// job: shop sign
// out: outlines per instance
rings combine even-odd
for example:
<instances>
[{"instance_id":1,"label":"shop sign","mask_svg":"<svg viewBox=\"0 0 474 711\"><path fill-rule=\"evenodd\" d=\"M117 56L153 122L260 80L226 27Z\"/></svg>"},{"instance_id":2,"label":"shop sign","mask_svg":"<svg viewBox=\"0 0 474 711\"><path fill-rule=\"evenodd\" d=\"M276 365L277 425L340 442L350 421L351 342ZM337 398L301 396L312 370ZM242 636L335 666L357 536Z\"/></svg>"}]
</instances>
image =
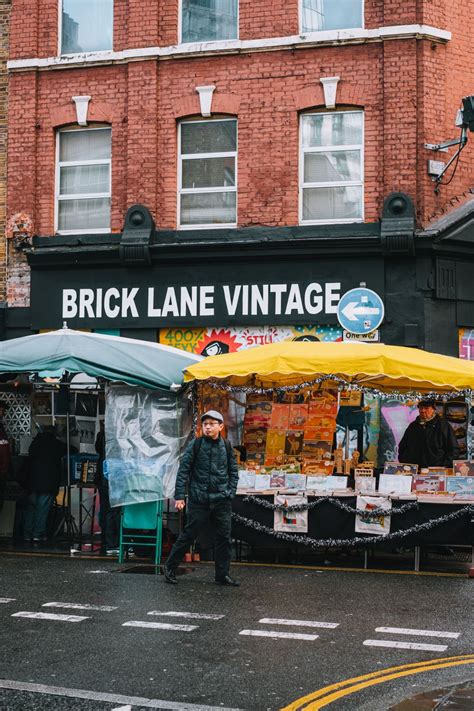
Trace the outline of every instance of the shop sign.
<instances>
[{"instance_id":1,"label":"shop sign","mask_svg":"<svg viewBox=\"0 0 474 711\"><path fill-rule=\"evenodd\" d=\"M336 324L338 304L342 294L361 280L349 263L328 260L323 264L307 262L264 264L249 263L190 266L155 266L149 269L127 269L113 268L103 271L99 269L32 270L31 307L33 328L59 328L65 320L71 328L118 328L125 327L154 328L178 326L239 325ZM363 276L376 288L383 288L383 266L375 259L376 265L365 264Z\"/></svg>"},{"instance_id":2,"label":"shop sign","mask_svg":"<svg viewBox=\"0 0 474 711\"><path fill-rule=\"evenodd\" d=\"M356 334L346 330L343 330L343 342L357 342L378 343L380 340L380 331L377 329L368 333Z\"/></svg>"},{"instance_id":3,"label":"shop sign","mask_svg":"<svg viewBox=\"0 0 474 711\"><path fill-rule=\"evenodd\" d=\"M376 292L370 289L362 287L352 289L343 295L338 303L337 314L338 320L343 329L355 334L367 334L377 329L383 321L384 315L384 305L382 300Z\"/></svg>"}]
</instances>

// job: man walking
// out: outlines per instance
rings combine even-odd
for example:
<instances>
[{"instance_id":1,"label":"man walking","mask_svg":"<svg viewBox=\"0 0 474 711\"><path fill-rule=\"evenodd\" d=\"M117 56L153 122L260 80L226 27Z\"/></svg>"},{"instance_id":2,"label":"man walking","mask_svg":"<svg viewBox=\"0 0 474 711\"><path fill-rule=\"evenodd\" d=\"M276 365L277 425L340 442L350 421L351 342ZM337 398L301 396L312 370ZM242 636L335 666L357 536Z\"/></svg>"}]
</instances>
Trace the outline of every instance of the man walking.
<instances>
[{"instance_id":1,"label":"man walking","mask_svg":"<svg viewBox=\"0 0 474 711\"><path fill-rule=\"evenodd\" d=\"M231 444L220 436L224 423L223 415L215 410L210 410L201 417L203 436L192 441L185 450L177 475L175 491L176 509L180 511L184 510L186 490L188 494L187 522L172 549L164 567L165 581L171 584L177 584L176 571L186 552L205 523L209 520L213 525L216 537L215 548L215 583L223 585L236 587L240 584L229 575L232 548L231 543L231 500L236 492L238 480L238 471L235 457Z\"/></svg>"}]
</instances>

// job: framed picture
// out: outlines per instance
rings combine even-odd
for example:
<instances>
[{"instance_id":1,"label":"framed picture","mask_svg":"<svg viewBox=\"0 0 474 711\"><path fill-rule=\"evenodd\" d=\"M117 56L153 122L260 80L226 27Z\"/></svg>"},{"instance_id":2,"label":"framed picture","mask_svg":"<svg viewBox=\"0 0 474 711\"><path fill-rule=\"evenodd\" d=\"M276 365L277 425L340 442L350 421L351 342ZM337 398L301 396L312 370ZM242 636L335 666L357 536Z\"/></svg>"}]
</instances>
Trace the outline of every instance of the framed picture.
<instances>
[{"instance_id":1,"label":"framed picture","mask_svg":"<svg viewBox=\"0 0 474 711\"><path fill-rule=\"evenodd\" d=\"M383 475L397 475L416 476L418 472L418 464L411 464L395 462L385 462Z\"/></svg>"},{"instance_id":2,"label":"framed picture","mask_svg":"<svg viewBox=\"0 0 474 711\"><path fill-rule=\"evenodd\" d=\"M391 517L391 513L392 505L390 499L383 497L371 497L358 495L356 505L357 509L368 514L379 509L383 509L380 514L373 516L364 515L364 513L356 515L355 531L361 533L365 533L377 535L384 535L390 533Z\"/></svg>"},{"instance_id":3,"label":"framed picture","mask_svg":"<svg viewBox=\"0 0 474 711\"><path fill-rule=\"evenodd\" d=\"M446 479L447 492L454 495L458 498L467 498L469 499L474 498L474 477L470 477L454 476Z\"/></svg>"},{"instance_id":4,"label":"framed picture","mask_svg":"<svg viewBox=\"0 0 474 711\"><path fill-rule=\"evenodd\" d=\"M453 463L454 472L455 476L472 477L474 476L474 460L455 460Z\"/></svg>"},{"instance_id":5,"label":"framed picture","mask_svg":"<svg viewBox=\"0 0 474 711\"><path fill-rule=\"evenodd\" d=\"M362 494L376 494L376 481L375 477L367 476L355 476L355 492Z\"/></svg>"},{"instance_id":6,"label":"framed picture","mask_svg":"<svg viewBox=\"0 0 474 711\"><path fill-rule=\"evenodd\" d=\"M446 490L446 477L438 475L414 477L412 485L412 491L417 494L429 494L444 493Z\"/></svg>"},{"instance_id":7,"label":"framed picture","mask_svg":"<svg viewBox=\"0 0 474 711\"><path fill-rule=\"evenodd\" d=\"M398 475L393 475L381 474L379 478L379 483L378 492L388 495L403 495L410 494L412 489L412 476Z\"/></svg>"}]
</instances>

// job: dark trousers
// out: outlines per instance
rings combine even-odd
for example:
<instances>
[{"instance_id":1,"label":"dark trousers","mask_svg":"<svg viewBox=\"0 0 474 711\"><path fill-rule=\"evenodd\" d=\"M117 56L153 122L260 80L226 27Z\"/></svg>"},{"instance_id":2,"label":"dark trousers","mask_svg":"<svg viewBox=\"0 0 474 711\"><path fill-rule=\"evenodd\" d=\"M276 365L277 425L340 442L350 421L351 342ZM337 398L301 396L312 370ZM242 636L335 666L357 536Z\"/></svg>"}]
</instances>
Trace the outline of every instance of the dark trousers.
<instances>
[{"instance_id":1,"label":"dark trousers","mask_svg":"<svg viewBox=\"0 0 474 711\"><path fill-rule=\"evenodd\" d=\"M219 502L203 504L190 502L188 505L186 525L174 545L166 562L167 568L176 569L203 526L210 520L215 532L215 579L221 579L229 574L232 549L231 540L231 520L232 508L230 499Z\"/></svg>"},{"instance_id":2,"label":"dark trousers","mask_svg":"<svg viewBox=\"0 0 474 711\"><path fill-rule=\"evenodd\" d=\"M100 505L99 514L99 524L101 528L101 546L103 550L117 548L119 544L120 520L121 507L111 507L109 499L109 488L107 480L103 479L98 485Z\"/></svg>"}]
</instances>

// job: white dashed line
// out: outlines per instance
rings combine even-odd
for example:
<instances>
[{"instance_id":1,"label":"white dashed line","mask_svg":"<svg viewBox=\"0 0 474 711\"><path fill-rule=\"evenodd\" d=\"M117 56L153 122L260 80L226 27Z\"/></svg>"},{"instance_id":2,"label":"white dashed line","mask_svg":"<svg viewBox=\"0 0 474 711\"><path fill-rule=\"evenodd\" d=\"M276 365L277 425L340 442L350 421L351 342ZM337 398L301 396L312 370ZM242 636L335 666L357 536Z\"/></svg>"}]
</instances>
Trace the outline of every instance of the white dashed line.
<instances>
[{"instance_id":1,"label":"white dashed line","mask_svg":"<svg viewBox=\"0 0 474 711\"><path fill-rule=\"evenodd\" d=\"M70 603L53 602L49 602L42 605L44 607L52 607L66 609L91 610L89 611L113 611L119 608L115 606L97 605L88 604Z\"/></svg>"},{"instance_id":2,"label":"white dashed line","mask_svg":"<svg viewBox=\"0 0 474 711\"><path fill-rule=\"evenodd\" d=\"M384 633L408 635L432 637L447 638L456 639L460 637L460 633L449 632L443 631L425 630L405 628L387 627L378 627L374 631Z\"/></svg>"},{"instance_id":3,"label":"white dashed line","mask_svg":"<svg viewBox=\"0 0 474 711\"><path fill-rule=\"evenodd\" d=\"M259 620L259 623L266 624L272 624L279 625L311 627L333 629L338 627L340 623L334 623L322 622L310 620L293 620L289 619L267 618L263 618Z\"/></svg>"},{"instance_id":4,"label":"white dashed line","mask_svg":"<svg viewBox=\"0 0 474 711\"><path fill-rule=\"evenodd\" d=\"M272 638L295 639L305 640L312 641L318 639L318 635L315 635L300 633L278 632L274 631L254 630L243 630L238 634L246 636L267 637Z\"/></svg>"},{"instance_id":5,"label":"white dashed line","mask_svg":"<svg viewBox=\"0 0 474 711\"><path fill-rule=\"evenodd\" d=\"M154 616L159 616L174 617L191 619L214 620L218 620L223 619L226 615L218 614L197 613L191 612L167 611L166 612L160 611L151 611L146 614Z\"/></svg>"},{"instance_id":6,"label":"white dashed line","mask_svg":"<svg viewBox=\"0 0 474 711\"><path fill-rule=\"evenodd\" d=\"M15 598L0 598L0 604L6 604L12 602L16 600Z\"/></svg>"},{"instance_id":7,"label":"white dashed line","mask_svg":"<svg viewBox=\"0 0 474 711\"><path fill-rule=\"evenodd\" d=\"M87 619L91 619L89 617L81 616L58 614L51 613L33 612L22 611L10 615L13 617L18 617L35 619L50 620L66 622L80 622Z\"/></svg>"},{"instance_id":8,"label":"white dashed line","mask_svg":"<svg viewBox=\"0 0 474 711\"><path fill-rule=\"evenodd\" d=\"M129 621L122 624L122 626L128 627L147 628L153 629L172 630L179 631L190 632L198 628L198 626L173 624L154 622L138 621Z\"/></svg>"},{"instance_id":9,"label":"white dashed line","mask_svg":"<svg viewBox=\"0 0 474 711\"><path fill-rule=\"evenodd\" d=\"M371 639L363 641L363 646L405 649L442 652L447 649L447 645L422 644L420 643L404 642L384 640L369 640Z\"/></svg>"}]
</instances>

